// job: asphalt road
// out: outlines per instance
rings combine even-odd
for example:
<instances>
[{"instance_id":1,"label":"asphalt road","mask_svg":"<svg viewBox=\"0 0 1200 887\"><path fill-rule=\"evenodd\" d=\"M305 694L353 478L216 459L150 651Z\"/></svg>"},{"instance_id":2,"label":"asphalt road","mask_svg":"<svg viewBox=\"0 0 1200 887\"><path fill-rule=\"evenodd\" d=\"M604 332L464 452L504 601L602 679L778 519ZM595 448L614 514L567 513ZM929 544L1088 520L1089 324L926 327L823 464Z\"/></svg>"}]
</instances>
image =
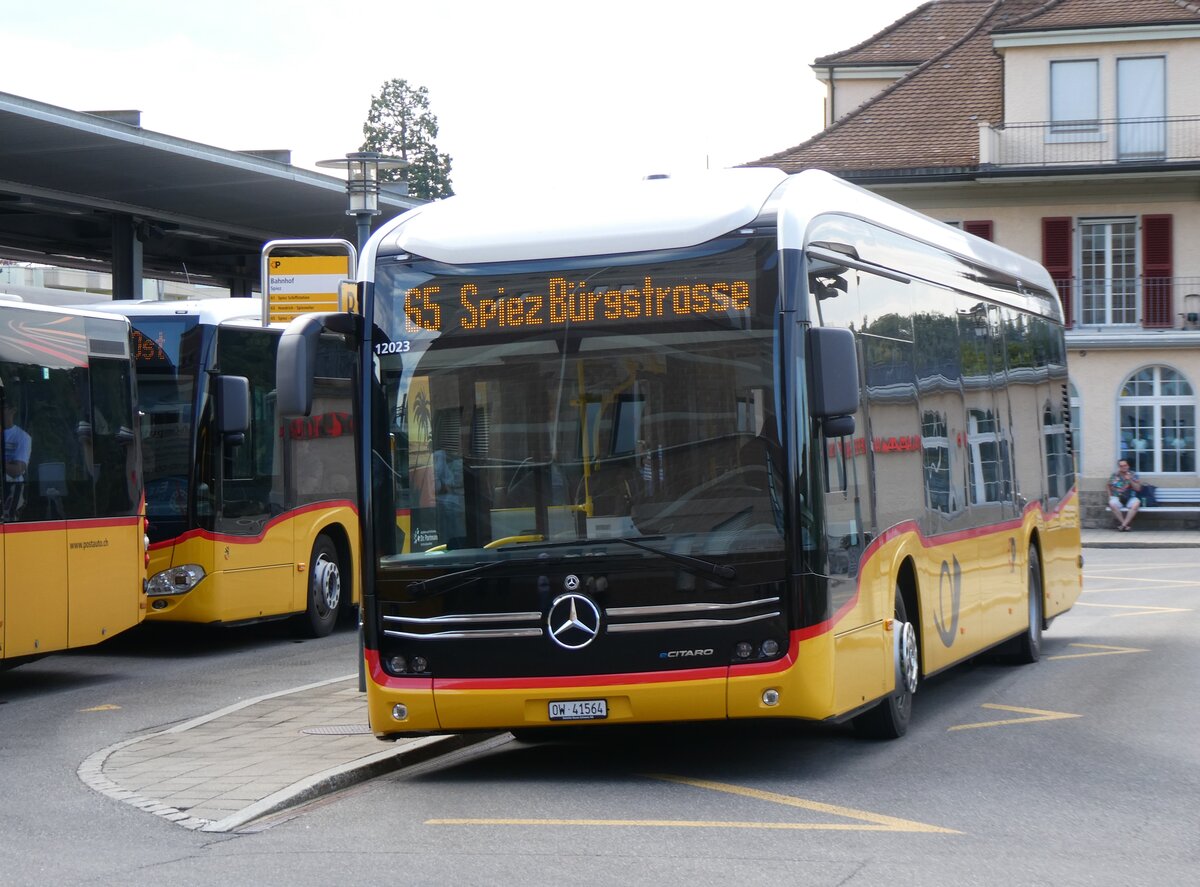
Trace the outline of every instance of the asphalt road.
<instances>
[{"instance_id":1,"label":"asphalt road","mask_svg":"<svg viewBox=\"0 0 1200 887\"><path fill-rule=\"evenodd\" d=\"M588 733L571 740L528 743L503 739L355 787L225 836L188 832L92 793L73 774L80 761L99 747L254 695L346 673L355 651L352 633L297 645L280 632L226 633L217 645L193 635L132 637L97 653L51 658L0 676L0 763L6 801L0 807L0 870L3 883L173 884L570 884L1042 885L1150 885L1195 883L1200 864L1200 697L1196 677L1200 670L1200 550L1088 550L1084 596L1046 633L1042 663L1018 667L984 657L930 680L919 690L911 733L899 742L864 742L841 726L721 725Z\"/></svg>"}]
</instances>

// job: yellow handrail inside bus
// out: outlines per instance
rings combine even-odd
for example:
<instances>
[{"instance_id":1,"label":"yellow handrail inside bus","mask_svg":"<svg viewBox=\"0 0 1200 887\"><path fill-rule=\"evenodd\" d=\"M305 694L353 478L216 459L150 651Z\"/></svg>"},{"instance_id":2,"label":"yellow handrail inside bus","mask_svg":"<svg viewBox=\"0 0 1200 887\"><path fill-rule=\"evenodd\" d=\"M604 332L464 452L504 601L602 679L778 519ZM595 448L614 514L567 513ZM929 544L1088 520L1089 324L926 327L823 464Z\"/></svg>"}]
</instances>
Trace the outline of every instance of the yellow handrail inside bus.
<instances>
[{"instance_id":1,"label":"yellow handrail inside bus","mask_svg":"<svg viewBox=\"0 0 1200 887\"><path fill-rule=\"evenodd\" d=\"M528 542L535 542L544 541L545 537L538 534L529 534L527 535L514 535L493 540L483 546L486 549L492 549L501 547L505 545Z\"/></svg>"}]
</instances>

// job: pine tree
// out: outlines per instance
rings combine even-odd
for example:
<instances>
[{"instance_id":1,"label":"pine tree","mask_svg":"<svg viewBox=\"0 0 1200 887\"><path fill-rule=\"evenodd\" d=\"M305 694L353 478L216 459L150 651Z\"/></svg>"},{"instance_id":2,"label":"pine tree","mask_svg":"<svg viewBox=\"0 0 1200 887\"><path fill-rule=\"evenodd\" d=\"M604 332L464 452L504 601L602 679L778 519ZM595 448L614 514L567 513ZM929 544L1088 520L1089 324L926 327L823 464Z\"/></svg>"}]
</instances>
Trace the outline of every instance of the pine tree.
<instances>
[{"instance_id":1,"label":"pine tree","mask_svg":"<svg viewBox=\"0 0 1200 887\"><path fill-rule=\"evenodd\" d=\"M397 78L384 83L379 96L373 96L367 120L363 128L365 140L361 150L372 151L406 160L411 164L406 169L380 170L380 181L407 181L410 196L426 199L434 199L451 196L453 192L450 178L451 156L437 151L438 120L430 109L428 90L424 86L413 88L406 80Z\"/></svg>"}]
</instances>

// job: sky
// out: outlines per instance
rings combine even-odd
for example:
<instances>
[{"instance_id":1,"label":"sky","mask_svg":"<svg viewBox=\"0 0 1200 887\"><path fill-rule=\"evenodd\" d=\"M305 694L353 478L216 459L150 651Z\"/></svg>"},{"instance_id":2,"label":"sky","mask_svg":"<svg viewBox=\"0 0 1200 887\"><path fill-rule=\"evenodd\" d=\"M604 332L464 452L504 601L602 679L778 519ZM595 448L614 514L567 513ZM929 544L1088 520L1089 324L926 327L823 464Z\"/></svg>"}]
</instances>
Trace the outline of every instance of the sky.
<instances>
[{"instance_id":1,"label":"sky","mask_svg":"<svg viewBox=\"0 0 1200 887\"><path fill-rule=\"evenodd\" d=\"M58 0L54 3L0 0L4 39L0 62L0 91L77 111L139 109L144 129L231 150L291 149L293 164L305 168L358 149L371 99L393 77L427 88L440 127L437 148L452 157L451 180L457 194L520 189L581 175L601 181L733 166L795 146L821 129L824 89L809 67L815 58L856 45L918 6L921 0L792 1L610 0L601 3L531 0L427 0L421 3L334 3L309 0Z\"/></svg>"}]
</instances>

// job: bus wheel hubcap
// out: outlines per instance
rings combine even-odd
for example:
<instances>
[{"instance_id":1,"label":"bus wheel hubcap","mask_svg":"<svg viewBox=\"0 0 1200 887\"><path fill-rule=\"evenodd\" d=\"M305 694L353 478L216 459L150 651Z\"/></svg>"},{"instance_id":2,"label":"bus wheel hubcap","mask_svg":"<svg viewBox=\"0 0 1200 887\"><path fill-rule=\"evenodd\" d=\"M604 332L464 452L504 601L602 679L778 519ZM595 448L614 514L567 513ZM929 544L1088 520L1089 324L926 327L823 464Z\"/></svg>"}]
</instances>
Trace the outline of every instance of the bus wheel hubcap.
<instances>
[{"instance_id":1,"label":"bus wheel hubcap","mask_svg":"<svg viewBox=\"0 0 1200 887\"><path fill-rule=\"evenodd\" d=\"M340 574L337 564L323 555L318 560L314 568L313 579L316 586L316 595L317 601L323 604L327 610L331 611L337 608L340 598Z\"/></svg>"},{"instance_id":2,"label":"bus wheel hubcap","mask_svg":"<svg viewBox=\"0 0 1200 887\"><path fill-rule=\"evenodd\" d=\"M917 647L915 633L912 623L905 622L898 625L898 640L899 648L898 652L899 682L907 693L914 693L917 687L919 670L917 655Z\"/></svg>"}]
</instances>

